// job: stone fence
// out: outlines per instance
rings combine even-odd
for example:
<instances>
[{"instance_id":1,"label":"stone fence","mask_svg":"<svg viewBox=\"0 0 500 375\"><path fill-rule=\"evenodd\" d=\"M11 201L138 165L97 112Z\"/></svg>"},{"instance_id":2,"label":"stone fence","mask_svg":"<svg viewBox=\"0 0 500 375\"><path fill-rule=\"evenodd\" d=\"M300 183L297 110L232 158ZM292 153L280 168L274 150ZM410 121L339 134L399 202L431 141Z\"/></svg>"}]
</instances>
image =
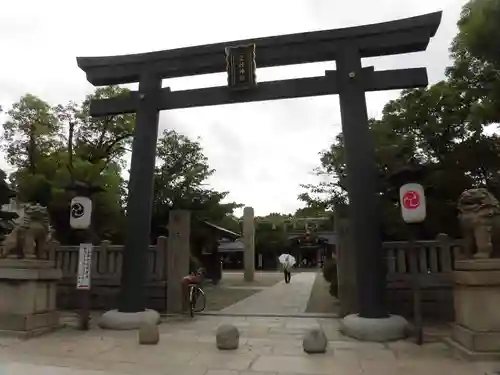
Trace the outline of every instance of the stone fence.
<instances>
[{"instance_id":1,"label":"stone fence","mask_svg":"<svg viewBox=\"0 0 500 375\"><path fill-rule=\"evenodd\" d=\"M454 316L451 274L455 257L461 246L461 240L452 240L443 234L437 241L416 241L417 251L411 251L408 242L385 242L383 245L386 255L388 290L388 300L392 312L411 317L412 305L412 279L410 267L412 254L416 255L416 262L422 287L423 313L425 319L452 320ZM92 308L97 309L107 309L116 307L121 278L121 269L123 253L123 245L113 245L108 241L103 241L100 245L94 246L92 258ZM58 289L58 307L62 309L78 309L78 295L75 291L79 246L62 246L54 241L46 252L46 259L53 260L64 274ZM147 306L164 312L166 307L167 259L167 238L159 237L156 245L148 247L148 267L146 284ZM352 282L354 274L347 268L343 270L339 268L339 277L348 273ZM339 265L343 246L347 245L341 240L346 237L341 235L339 247ZM339 284L340 299L348 299L342 289ZM352 288L349 293L354 294Z\"/></svg>"},{"instance_id":2,"label":"stone fence","mask_svg":"<svg viewBox=\"0 0 500 375\"><path fill-rule=\"evenodd\" d=\"M412 261L417 266L419 282L422 289L421 295L422 303L422 312L424 319L433 320L450 321L454 320L453 285L451 272L454 268L454 262L462 248L462 240L452 240L446 235L440 235L436 241L417 241L413 250L408 242L384 242L384 249L386 253L388 300L391 311L408 317L412 317L413 300L411 267Z\"/></svg>"},{"instance_id":3,"label":"stone fence","mask_svg":"<svg viewBox=\"0 0 500 375\"><path fill-rule=\"evenodd\" d=\"M118 293L120 285L123 254L123 245L113 245L108 241L104 241L93 247L91 279L92 301L92 308L98 310L116 308ZM79 309L78 295L75 291L78 265L79 246L61 246L56 242L52 242L45 253L45 259L54 261L63 273L63 277L59 284L57 296L57 304L60 309ZM166 303L167 237L159 237L156 245L148 247L148 265L146 285L147 295L147 307L156 309L160 311L165 311Z\"/></svg>"}]
</instances>

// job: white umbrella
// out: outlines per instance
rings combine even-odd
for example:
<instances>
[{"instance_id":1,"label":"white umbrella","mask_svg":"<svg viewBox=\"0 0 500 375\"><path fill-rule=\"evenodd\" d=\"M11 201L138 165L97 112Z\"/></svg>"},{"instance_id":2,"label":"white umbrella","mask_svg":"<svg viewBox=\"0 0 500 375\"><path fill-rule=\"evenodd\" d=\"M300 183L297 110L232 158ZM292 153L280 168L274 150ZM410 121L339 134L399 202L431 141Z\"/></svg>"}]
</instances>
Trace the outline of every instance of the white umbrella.
<instances>
[{"instance_id":1,"label":"white umbrella","mask_svg":"<svg viewBox=\"0 0 500 375\"><path fill-rule=\"evenodd\" d=\"M295 258L292 255L288 254L284 253L286 254L281 254L278 258L279 262L284 266L292 267L296 262Z\"/></svg>"}]
</instances>

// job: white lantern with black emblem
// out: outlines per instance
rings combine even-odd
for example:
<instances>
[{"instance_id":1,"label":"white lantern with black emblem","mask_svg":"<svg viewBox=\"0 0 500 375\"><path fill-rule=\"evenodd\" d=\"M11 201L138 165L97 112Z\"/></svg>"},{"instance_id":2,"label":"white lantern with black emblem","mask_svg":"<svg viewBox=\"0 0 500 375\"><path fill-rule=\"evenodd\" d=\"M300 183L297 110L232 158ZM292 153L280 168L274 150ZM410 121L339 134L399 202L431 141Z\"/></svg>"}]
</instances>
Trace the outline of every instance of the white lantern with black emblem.
<instances>
[{"instance_id":1,"label":"white lantern with black emblem","mask_svg":"<svg viewBox=\"0 0 500 375\"><path fill-rule=\"evenodd\" d=\"M83 196L77 196L72 199L70 207L70 224L71 228L76 229L86 229L90 226L91 222L92 206L92 202L90 198Z\"/></svg>"}]
</instances>

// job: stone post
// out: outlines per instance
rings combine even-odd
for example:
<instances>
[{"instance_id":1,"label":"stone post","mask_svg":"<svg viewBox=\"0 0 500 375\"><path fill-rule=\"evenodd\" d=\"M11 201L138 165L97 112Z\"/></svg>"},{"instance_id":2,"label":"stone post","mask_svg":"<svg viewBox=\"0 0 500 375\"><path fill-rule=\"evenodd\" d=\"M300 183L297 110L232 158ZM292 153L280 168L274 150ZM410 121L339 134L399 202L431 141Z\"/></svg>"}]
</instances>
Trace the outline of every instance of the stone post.
<instances>
[{"instance_id":1,"label":"stone post","mask_svg":"<svg viewBox=\"0 0 500 375\"><path fill-rule=\"evenodd\" d=\"M161 280L167 281L168 275L168 238L165 236L159 236L157 239L157 249L159 260L157 261L160 261L159 267L161 267Z\"/></svg>"},{"instance_id":2,"label":"stone post","mask_svg":"<svg viewBox=\"0 0 500 375\"><path fill-rule=\"evenodd\" d=\"M252 207L245 207L243 215L243 230L244 252L244 280L251 283L254 279L255 267L255 245L254 238L255 234L254 211Z\"/></svg>"},{"instance_id":3,"label":"stone post","mask_svg":"<svg viewBox=\"0 0 500 375\"><path fill-rule=\"evenodd\" d=\"M190 244L190 238L191 222L190 211L184 210L171 210L169 218L169 231L167 251L167 313L182 313L182 281L183 277L187 276L189 272Z\"/></svg>"},{"instance_id":4,"label":"stone post","mask_svg":"<svg viewBox=\"0 0 500 375\"><path fill-rule=\"evenodd\" d=\"M447 340L457 354L470 360L500 360L500 259L483 259L479 260L460 260L455 262L455 270L453 274L454 288L455 322L453 326L452 337Z\"/></svg>"}]
</instances>

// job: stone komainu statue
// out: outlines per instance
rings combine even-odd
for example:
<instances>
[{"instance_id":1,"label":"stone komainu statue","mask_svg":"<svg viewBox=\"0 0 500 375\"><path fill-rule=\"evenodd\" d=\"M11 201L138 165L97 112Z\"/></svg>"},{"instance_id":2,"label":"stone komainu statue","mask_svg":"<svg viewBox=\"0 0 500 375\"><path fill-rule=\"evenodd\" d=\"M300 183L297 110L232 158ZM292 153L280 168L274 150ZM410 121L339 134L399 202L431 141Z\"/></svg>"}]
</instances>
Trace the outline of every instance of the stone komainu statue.
<instances>
[{"instance_id":1,"label":"stone komainu statue","mask_svg":"<svg viewBox=\"0 0 500 375\"><path fill-rule=\"evenodd\" d=\"M7 235L2 244L2 257L17 258L23 258L40 259L46 243L50 240L51 234L51 230L47 208L37 204L33 205L26 205L24 211L24 215L21 222L13 229L11 233Z\"/></svg>"},{"instance_id":2,"label":"stone komainu statue","mask_svg":"<svg viewBox=\"0 0 500 375\"><path fill-rule=\"evenodd\" d=\"M498 201L487 189L481 188L465 190L461 195L458 201L459 219L464 237L465 241L465 256L468 258L482 259L500 256L500 205Z\"/></svg>"}]
</instances>

